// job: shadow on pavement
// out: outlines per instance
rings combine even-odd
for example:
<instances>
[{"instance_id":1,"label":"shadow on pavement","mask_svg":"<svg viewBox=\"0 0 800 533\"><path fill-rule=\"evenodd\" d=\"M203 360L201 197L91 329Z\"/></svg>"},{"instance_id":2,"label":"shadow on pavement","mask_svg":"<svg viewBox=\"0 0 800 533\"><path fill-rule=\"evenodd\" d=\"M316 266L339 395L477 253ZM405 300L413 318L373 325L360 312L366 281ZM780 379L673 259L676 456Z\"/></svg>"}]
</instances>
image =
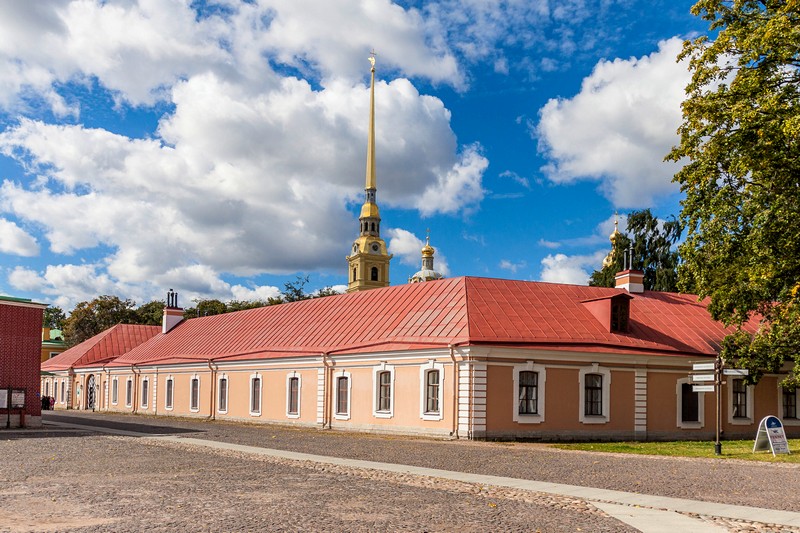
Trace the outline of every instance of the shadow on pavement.
<instances>
[{"instance_id":1,"label":"shadow on pavement","mask_svg":"<svg viewBox=\"0 0 800 533\"><path fill-rule=\"evenodd\" d=\"M90 428L94 427L108 429L119 430L151 435L193 434L204 433L204 431L196 429L176 427L167 425L148 424L116 420L99 419L80 416L73 416L50 412L43 412L43 422L46 426L48 422L54 422L84 426L87 430L70 428L58 428L59 437L65 431L76 431L84 435L92 433ZM42 430L30 430L34 432L56 432L53 428L46 427ZM2 433L0 433L0 439L2 439Z\"/></svg>"}]
</instances>

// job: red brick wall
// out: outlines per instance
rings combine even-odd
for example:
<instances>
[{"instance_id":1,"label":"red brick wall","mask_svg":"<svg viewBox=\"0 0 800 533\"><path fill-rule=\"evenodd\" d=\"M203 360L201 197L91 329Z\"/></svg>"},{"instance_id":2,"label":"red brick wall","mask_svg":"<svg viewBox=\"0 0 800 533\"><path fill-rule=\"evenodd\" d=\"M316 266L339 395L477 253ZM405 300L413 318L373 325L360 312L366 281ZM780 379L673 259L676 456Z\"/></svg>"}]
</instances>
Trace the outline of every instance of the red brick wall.
<instances>
[{"instance_id":1,"label":"red brick wall","mask_svg":"<svg viewBox=\"0 0 800 533\"><path fill-rule=\"evenodd\" d=\"M6 304L0 300L0 388L20 388L26 390L26 416L41 416L40 377L41 332L43 314L43 309ZM3 415L0 419L4 427L6 410L0 409Z\"/></svg>"}]
</instances>

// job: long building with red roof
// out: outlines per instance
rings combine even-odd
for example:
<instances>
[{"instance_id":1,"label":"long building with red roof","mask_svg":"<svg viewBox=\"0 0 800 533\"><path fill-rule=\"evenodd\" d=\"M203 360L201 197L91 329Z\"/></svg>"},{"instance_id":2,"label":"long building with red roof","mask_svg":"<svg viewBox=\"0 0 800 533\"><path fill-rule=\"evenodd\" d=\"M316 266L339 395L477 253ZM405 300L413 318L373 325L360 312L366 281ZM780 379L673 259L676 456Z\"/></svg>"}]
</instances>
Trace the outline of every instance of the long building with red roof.
<instances>
[{"instance_id":1,"label":"long building with red roof","mask_svg":"<svg viewBox=\"0 0 800 533\"><path fill-rule=\"evenodd\" d=\"M692 295L635 290L636 283L607 288L470 277L462 277L350 293L200 318L167 320L162 328L119 325L46 362L42 368L55 374L52 387L64 381L73 398L56 406L86 408L92 386L96 397L93 407L101 410L294 424L341 429L424 434L472 438L611 439L710 438L714 431L714 393L692 392L691 363L715 360L721 340L730 330L710 318L705 304ZM760 419L772 413L783 417L790 434L798 418L785 410L796 404L796 393L779 388L780 375L766 375L756 388L740 378L728 379L723 394L723 427L726 434L752 437ZM178 317L181 310L167 307L166 315Z\"/></svg>"}]
</instances>

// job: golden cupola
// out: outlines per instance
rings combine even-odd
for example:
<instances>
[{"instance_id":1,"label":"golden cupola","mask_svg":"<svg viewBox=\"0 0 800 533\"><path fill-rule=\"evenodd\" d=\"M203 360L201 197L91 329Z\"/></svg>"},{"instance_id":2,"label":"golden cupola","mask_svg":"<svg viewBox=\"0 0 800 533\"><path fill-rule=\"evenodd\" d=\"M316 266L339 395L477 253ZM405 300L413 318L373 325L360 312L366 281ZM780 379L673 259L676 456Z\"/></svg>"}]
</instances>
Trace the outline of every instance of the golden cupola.
<instances>
[{"instance_id":1,"label":"golden cupola","mask_svg":"<svg viewBox=\"0 0 800 533\"><path fill-rule=\"evenodd\" d=\"M610 234L609 239L611 243L611 250L604 259L602 263L604 268L612 265L614 260L614 256L616 244L617 239L620 234L618 230L618 219L615 214L615 219L614 228L613 232Z\"/></svg>"},{"instance_id":2,"label":"golden cupola","mask_svg":"<svg viewBox=\"0 0 800 533\"><path fill-rule=\"evenodd\" d=\"M430 236L428 232L425 246L421 249L422 261L421 270L414 274L409 280L410 283L414 283L438 280L443 278L443 275L434 269L434 259L435 249L430 244Z\"/></svg>"},{"instance_id":3,"label":"golden cupola","mask_svg":"<svg viewBox=\"0 0 800 533\"><path fill-rule=\"evenodd\" d=\"M365 199L359 216L360 232L359 236L353 243L351 255L347 256L348 268L348 285L347 292L352 292L389 286L389 263L392 257L388 254L385 242L380 236L380 224L381 220L376 199L375 127L375 56L374 51L369 58L371 65L369 123L367 149Z\"/></svg>"}]
</instances>

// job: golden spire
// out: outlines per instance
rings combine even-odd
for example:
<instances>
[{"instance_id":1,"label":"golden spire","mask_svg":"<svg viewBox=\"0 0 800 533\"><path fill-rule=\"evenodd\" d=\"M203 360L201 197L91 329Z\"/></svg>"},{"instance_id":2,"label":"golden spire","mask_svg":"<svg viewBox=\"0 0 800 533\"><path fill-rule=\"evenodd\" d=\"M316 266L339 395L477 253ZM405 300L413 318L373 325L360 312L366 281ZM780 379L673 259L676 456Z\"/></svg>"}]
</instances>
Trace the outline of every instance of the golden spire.
<instances>
[{"instance_id":1,"label":"golden spire","mask_svg":"<svg viewBox=\"0 0 800 533\"><path fill-rule=\"evenodd\" d=\"M376 174L375 153L374 96L375 70L375 52L373 49L369 58L371 65L370 105L369 129L366 168L366 189L376 189Z\"/></svg>"},{"instance_id":2,"label":"golden spire","mask_svg":"<svg viewBox=\"0 0 800 533\"><path fill-rule=\"evenodd\" d=\"M435 250L430 244L430 229L427 230L426 242L425 246L421 250L423 257L431 257L435 254Z\"/></svg>"}]
</instances>

